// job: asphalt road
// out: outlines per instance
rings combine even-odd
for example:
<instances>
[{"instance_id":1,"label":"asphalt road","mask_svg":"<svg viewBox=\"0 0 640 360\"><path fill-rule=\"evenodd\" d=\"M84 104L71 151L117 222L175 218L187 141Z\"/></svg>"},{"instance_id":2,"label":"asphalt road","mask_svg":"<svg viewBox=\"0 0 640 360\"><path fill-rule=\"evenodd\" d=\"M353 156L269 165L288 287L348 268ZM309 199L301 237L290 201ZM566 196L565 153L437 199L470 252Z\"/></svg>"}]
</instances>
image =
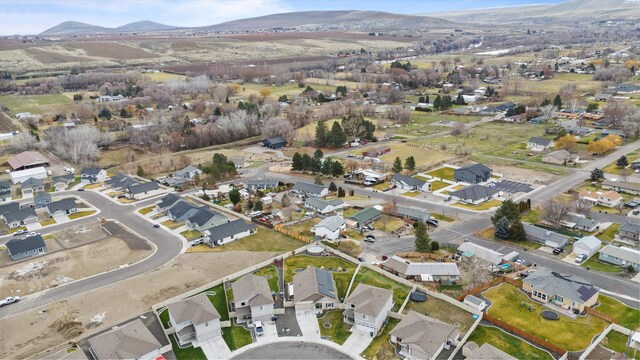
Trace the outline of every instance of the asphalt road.
<instances>
[{"instance_id":1,"label":"asphalt road","mask_svg":"<svg viewBox=\"0 0 640 360\"><path fill-rule=\"evenodd\" d=\"M155 245L156 251L148 258L133 265L73 282L28 296L20 302L11 306L0 308L0 320L25 311L63 299L86 292L123 280L151 271L167 263L180 254L182 247L182 240L160 228L153 228L152 223L132 213L138 208L144 207L156 202L158 198L146 200L134 205L119 205L92 191L66 191L57 194L64 195L75 195L101 210L100 214L95 215L66 224L62 224L48 227L39 232L44 234L72 226L85 224L93 221L97 221L97 217L115 220ZM9 239L5 237L1 241L5 242Z\"/></svg>"}]
</instances>

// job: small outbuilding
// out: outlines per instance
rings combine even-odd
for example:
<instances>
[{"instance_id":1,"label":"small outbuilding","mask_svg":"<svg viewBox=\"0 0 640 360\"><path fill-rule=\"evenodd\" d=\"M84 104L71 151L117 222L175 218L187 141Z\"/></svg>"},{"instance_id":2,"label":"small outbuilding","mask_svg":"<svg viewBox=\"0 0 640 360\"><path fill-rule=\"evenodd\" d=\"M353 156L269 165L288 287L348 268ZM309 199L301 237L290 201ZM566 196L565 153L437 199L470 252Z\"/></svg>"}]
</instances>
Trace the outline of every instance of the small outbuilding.
<instances>
[{"instance_id":1,"label":"small outbuilding","mask_svg":"<svg viewBox=\"0 0 640 360\"><path fill-rule=\"evenodd\" d=\"M582 254L586 255L589 258L598 253L602 244L602 243L597 237L593 236L585 236L580 239L573 244L573 252L579 255Z\"/></svg>"}]
</instances>

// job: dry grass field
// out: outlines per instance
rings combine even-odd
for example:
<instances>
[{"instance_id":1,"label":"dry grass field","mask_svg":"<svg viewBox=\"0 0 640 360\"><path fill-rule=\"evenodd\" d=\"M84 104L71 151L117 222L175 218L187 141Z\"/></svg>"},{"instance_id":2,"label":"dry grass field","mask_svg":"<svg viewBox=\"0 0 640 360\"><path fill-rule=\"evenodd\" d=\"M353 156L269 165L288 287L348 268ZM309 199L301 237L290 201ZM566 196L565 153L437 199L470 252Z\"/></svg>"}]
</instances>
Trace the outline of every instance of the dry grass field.
<instances>
[{"instance_id":1,"label":"dry grass field","mask_svg":"<svg viewBox=\"0 0 640 360\"><path fill-rule=\"evenodd\" d=\"M119 60L138 59L153 58L158 57L158 55L145 51L139 48L134 47L117 43L107 42L83 42L81 43L75 43L67 44L69 48L85 50L84 51L87 55L92 56L101 57Z\"/></svg>"},{"instance_id":2,"label":"dry grass field","mask_svg":"<svg viewBox=\"0 0 640 360\"><path fill-rule=\"evenodd\" d=\"M39 48L31 48L24 51L33 57L40 62L44 64L59 63L73 62L90 61L91 59L83 57L66 55L59 53L47 51L43 50Z\"/></svg>"}]
</instances>

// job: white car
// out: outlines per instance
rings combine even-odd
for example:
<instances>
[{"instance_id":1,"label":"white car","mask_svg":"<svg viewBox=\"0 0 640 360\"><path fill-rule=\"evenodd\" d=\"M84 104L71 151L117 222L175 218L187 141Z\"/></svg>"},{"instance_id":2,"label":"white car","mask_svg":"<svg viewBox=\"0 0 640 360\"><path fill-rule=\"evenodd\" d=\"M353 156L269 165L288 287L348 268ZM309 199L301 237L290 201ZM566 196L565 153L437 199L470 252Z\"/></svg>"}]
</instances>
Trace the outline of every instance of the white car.
<instances>
[{"instance_id":1,"label":"white car","mask_svg":"<svg viewBox=\"0 0 640 360\"><path fill-rule=\"evenodd\" d=\"M13 297L8 297L2 300L0 300L0 307L4 307L4 306L12 304L20 301L20 298L17 296Z\"/></svg>"},{"instance_id":2,"label":"white car","mask_svg":"<svg viewBox=\"0 0 640 360\"><path fill-rule=\"evenodd\" d=\"M27 234L26 237L30 237L40 235L38 232L31 232Z\"/></svg>"},{"instance_id":3,"label":"white car","mask_svg":"<svg viewBox=\"0 0 640 360\"><path fill-rule=\"evenodd\" d=\"M257 337L258 336L262 336L264 333L264 329L261 321L256 321L254 324L254 329Z\"/></svg>"}]
</instances>

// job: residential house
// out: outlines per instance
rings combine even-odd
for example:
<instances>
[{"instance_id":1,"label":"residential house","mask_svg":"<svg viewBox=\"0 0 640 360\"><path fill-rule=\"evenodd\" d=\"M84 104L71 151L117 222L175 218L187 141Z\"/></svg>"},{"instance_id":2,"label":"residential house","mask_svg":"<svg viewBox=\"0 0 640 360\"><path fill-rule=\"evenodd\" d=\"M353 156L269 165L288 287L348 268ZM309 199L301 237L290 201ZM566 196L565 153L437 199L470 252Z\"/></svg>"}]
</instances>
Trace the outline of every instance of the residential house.
<instances>
[{"instance_id":1,"label":"residential house","mask_svg":"<svg viewBox=\"0 0 640 360\"><path fill-rule=\"evenodd\" d=\"M198 295L166 305L169 316L169 322L175 333L179 345L184 346L209 340L221 335L220 316L218 312L212 304L205 292Z\"/></svg>"},{"instance_id":2,"label":"residential house","mask_svg":"<svg viewBox=\"0 0 640 360\"><path fill-rule=\"evenodd\" d=\"M341 234L346 228L346 223L345 219L341 216L335 215L337 216L331 216L324 219L314 226L312 227L311 232L315 234L316 237L324 239L333 240L338 240Z\"/></svg>"},{"instance_id":3,"label":"residential house","mask_svg":"<svg viewBox=\"0 0 640 360\"><path fill-rule=\"evenodd\" d=\"M475 184L463 188L459 190L453 191L450 194L451 200L476 205L492 199L499 195L499 191L496 189L491 187Z\"/></svg>"},{"instance_id":4,"label":"residential house","mask_svg":"<svg viewBox=\"0 0 640 360\"><path fill-rule=\"evenodd\" d=\"M171 207L177 202L182 200L182 198L174 193L169 193L161 198L159 203L157 203L155 208L156 212L163 212L167 210Z\"/></svg>"},{"instance_id":5,"label":"residential house","mask_svg":"<svg viewBox=\"0 0 640 360\"><path fill-rule=\"evenodd\" d=\"M19 203L17 202L7 202L9 203L0 204L0 219L4 219L4 215L9 213L12 212L16 212L20 210L21 208Z\"/></svg>"},{"instance_id":6,"label":"residential house","mask_svg":"<svg viewBox=\"0 0 640 360\"><path fill-rule=\"evenodd\" d=\"M560 165L565 165L579 161L579 156L576 154L572 154L565 150L559 150L548 154L542 157L542 162Z\"/></svg>"},{"instance_id":7,"label":"residential house","mask_svg":"<svg viewBox=\"0 0 640 360\"><path fill-rule=\"evenodd\" d=\"M115 327L108 331L88 339L89 351L95 360L128 359L151 360L159 358L163 353L171 349L170 345L164 347L144 324L141 319L136 318L136 320L121 326Z\"/></svg>"},{"instance_id":8,"label":"residential house","mask_svg":"<svg viewBox=\"0 0 640 360\"><path fill-rule=\"evenodd\" d=\"M543 151L555 146L555 142L552 140L547 139L539 137L532 137L528 140L527 145L527 149L529 149L533 151Z\"/></svg>"},{"instance_id":9,"label":"residential house","mask_svg":"<svg viewBox=\"0 0 640 360\"><path fill-rule=\"evenodd\" d=\"M567 244L568 240L566 236L560 234L553 231L542 228L529 223L524 222L523 224L526 234L528 240L547 246L554 248L563 248Z\"/></svg>"},{"instance_id":10,"label":"residential house","mask_svg":"<svg viewBox=\"0 0 640 360\"><path fill-rule=\"evenodd\" d=\"M55 176L52 179L52 187L53 187L55 191L63 191L67 189L70 183L72 183L75 179L74 175L72 174L63 174L65 175Z\"/></svg>"},{"instance_id":11,"label":"residential house","mask_svg":"<svg viewBox=\"0 0 640 360\"><path fill-rule=\"evenodd\" d=\"M615 208L618 206L622 205L624 200L622 196L618 193L614 191L605 191L603 192L598 192L598 205L611 208Z\"/></svg>"},{"instance_id":12,"label":"residential house","mask_svg":"<svg viewBox=\"0 0 640 360\"><path fill-rule=\"evenodd\" d=\"M431 190L431 183L427 182L428 181L418 179L413 177L401 174L395 174L392 179L392 183L401 189L409 191L416 191L414 190L426 192Z\"/></svg>"},{"instance_id":13,"label":"residential house","mask_svg":"<svg viewBox=\"0 0 640 360\"><path fill-rule=\"evenodd\" d=\"M387 174L374 171L370 169L360 169L353 172L353 175L357 176L357 178L362 180L366 183L380 183L385 181L387 177Z\"/></svg>"},{"instance_id":14,"label":"residential house","mask_svg":"<svg viewBox=\"0 0 640 360\"><path fill-rule=\"evenodd\" d=\"M631 167L636 170L640 170L640 160L636 160L631 162Z\"/></svg>"},{"instance_id":15,"label":"residential house","mask_svg":"<svg viewBox=\"0 0 640 360\"><path fill-rule=\"evenodd\" d=\"M52 202L46 206L46 211L51 217L55 217L59 216L72 214L77 212L77 206L74 198L66 198Z\"/></svg>"},{"instance_id":16,"label":"residential house","mask_svg":"<svg viewBox=\"0 0 640 360\"><path fill-rule=\"evenodd\" d=\"M605 262L618 266L625 267L632 266L636 271L640 271L640 251L630 248L623 246L619 247L611 245L607 245L599 251L599 260Z\"/></svg>"},{"instance_id":17,"label":"residential house","mask_svg":"<svg viewBox=\"0 0 640 360\"><path fill-rule=\"evenodd\" d=\"M587 136L593 132L593 129L585 127L569 126L570 127L565 127L565 130L570 134L575 136L582 137Z\"/></svg>"},{"instance_id":18,"label":"residential house","mask_svg":"<svg viewBox=\"0 0 640 360\"><path fill-rule=\"evenodd\" d=\"M345 300L345 310L343 314L344 321L354 325L355 329L368 333L373 337L377 334L386 318L388 313L393 308L393 291L372 286L360 283Z\"/></svg>"},{"instance_id":19,"label":"residential house","mask_svg":"<svg viewBox=\"0 0 640 360\"><path fill-rule=\"evenodd\" d=\"M596 95L594 97L595 100L601 102L599 101L605 102L609 99L613 97L613 95L609 93L596 93Z\"/></svg>"},{"instance_id":20,"label":"residential house","mask_svg":"<svg viewBox=\"0 0 640 360\"><path fill-rule=\"evenodd\" d=\"M12 184L20 184L26 181L31 178L42 179L47 179L47 172L44 167L37 167L18 171L14 171L9 174Z\"/></svg>"},{"instance_id":21,"label":"residential house","mask_svg":"<svg viewBox=\"0 0 640 360\"><path fill-rule=\"evenodd\" d=\"M223 215L210 209L210 208L206 206L202 206L192 215L187 218L186 224L190 229L200 231L220 225L230 221Z\"/></svg>"},{"instance_id":22,"label":"residential house","mask_svg":"<svg viewBox=\"0 0 640 360\"><path fill-rule=\"evenodd\" d=\"M585 231L591 233L599 229L599 223L593 219L587 218L584 214L568 213L564 220L559 221L561 226L570 230L578 230Z\"/></svg>"},{"instance_id":23,"label":"residential house","mask_svg":"<svg viewBox=\"0 0 640 360\"><path fill-rule=\"evenodd\" d=\"M243 238L256 233L257 229L256 225L252 223L247 223L241 219L237 219L237 220L226 222L216 226L204 229L202 232L205 240L210 246L221 245Z\"/></svg>"},{"instance_id":24,"label":"residential house","mask_svg":"<svg viewBox=\"0 0 640 360\"><path fill-rule=\"evenodd\" d=\"M578 199L582 202L591 205L597 205L598 201L598 192L597 192L584 189L579 191L578 195Z\"/></svg>"},{"instance_id":25,"label":"residential house","mask_svg":"<svg viewBox=\"0 0 640 360\"><path fill-rule=\"evenodd\" d=\"M640 183L606 180L601 183L602 189L609 190L613 190L619 192L626 193L634 195L640 195Z\"/></svg>"},{"instance_id":26,"label":"residential house","mask_svg":"<svg viewBox=\"0 0 640 360\"><path fill-rule=\"evenodd\" d=\"M600 249L602 243L597 237L593 236L584 236L573 244L573 252L579 255L582 254L586 255L588 259L589 258L596 254Z\"/></svg>"},{"instance_id":27,"label":"residential house","mask_svg":"<svg viewBox=\"0 0 640 360\"><path fill-rule=\"evenodd\" d=\"M573 275L563 275L544 267L538 267L538 270L524 279L522 289L533 299L545 303L552 303L571 311L576 310L583 312L585 307L590 307L596 304L598 299L599 290L583 278Z\"/></svg>"},{"instance_id":28,"label":"residential house","mask_svg":"<svg viewBox=\"0 0 640 360\"><path fill-rule=\"evenodd\" d=\"M277 136L279 137L275 137L263 140L262 144L264 144L262 145L271 149L278 149L283 148L286 146L287 142L282 136Z\"/></svg>"},{"instance_id":29,"label":"residential house","mask_svg":"<svg viewBox=\"0 0 640 360\"><path fill-rule=\"evenodd\" d=\"M323 197L327 195L329 190L327 186L314 184L312 183L297 181L293 187L293 191L298 193L304 195L311 197Z\"/></svg>"},{"instance_id":30,"label":"residential house","mask_svg":"<svg viewBox=\"0 0 640 360\"><path fill-rule=\"evenodd\" d=\"M311 266L293 276L293 294L288 295L293 295L296 311L312 311L319 313L325 310L334 309L339 302L337 288L331 272Z\"/></svg>"},{"instance_id":31,"label":"residential house","mask_svg":"<svg viewBox=\"0 0 640 360\"><path fill-rule=\"evenodd\" d=\"M251 179L246 181L247 189L250 190L256 191L257 190L276 189L278 187L279 181L276 179Z\"/></svg>"},{"instance_id":32,"label":"residential house","mask_svg":"<svg viewBox=\"0 0 640 360\"><path fill-rule=\"evenodd\" d=\"M132 185L126 188L125 192L128 199L134 199L138 200L147 198L163 193L164 191L154 180L149 182Z\"/></svg>"},{"instance_id":33,"label":"residential house","mask_svg":"<svg viewBox=\"0 0 640 360\"><path fill-rule=\"evenodd\" d=\"M52 202L52 197L50 193L46 192L40 192L42 193L37 193L33 198L33 202L32 206L37 209L40 208L44 207L48 204Z\"/></svg>"},{"instance_id":34,"label":"residential house","mask_svg":"<svg viewBox=\"0 0 640 360\"><path fill-rule=\"evenodd\" d=\"M44 181L42 179L34 178L30 178L25 181L21 183L21 191L23 196L27 195L32 196L37 193L45 191Z\"/></svg>"},{"instance_id":35,"label":"residential house","mask_svg":"<svg viewBox=\"0 0 640 360\"><path fill-rule=\"evenodd\" d=\"M481 359L504 360L517 360L517 358L510 355L503 351L488 343L484 343L482 346L478 346L475 342L467 342L463 348L463 355L468 359Z\"/></svg>"},{"instance_id":36,"label":"residential house","mask_svg":"<svg viewBox=\"0 0 640 360\"><path fill-rule=\"evenodd\" d=\"M347 225L354 228L359 229L366 225L370 224L382 215L382 209L377 206L372 207L364 208L348 218L347 219Z\"/></svg>"},{"instance_id":37,"label":"residential house","mask_svg":"<svg viewBox=\"0 0 640 360\"><path fill-rule=\"evenodd\" d=\"M34 151L25 151L20 153L9 158L8 163L12 170L12 171L16 171L28 169L36 167L49 166L49 160L39 153Z\"/></svg>"},{"instance_id":38,"label":"residential house","mask_svg":"<svg viewBox=\"0 0 640 360\"><path fill-rule=\"evenodd\" d=\"M11 183L7 181L1 180L0 181L0 203L4 202L9 201L11 200L12 194Z\"/></svg>"},{"instance_id":39,"label":"residential house","mask_svg":"<svg viewBox=\"0 0 640 360\"><path fill-rule=\"evenodd\" d=\"M18 206L11 206L11 210L6 212L0 216L4 219L6 223L9 228L14 228L27 225L38 222L38 217L34 209L29 207L20 209L18 203L10 203L6 205L16 204Z\"/></svg>"},{"instance_id":40,"label":"residential house","mask_svg":"<svg viewBox=\"0 0 640 360\"><path fill-rule=\"evenodd\" d=\"M481 164L470 164L454 170L454 180L460 182L464 182L472 184L476 184L488 181L491 177L493 171L485 165Z\"/></svg>"},{"instance_id":41,"label":"residential house","mask_svg":"<svg viewBox=\"0 0 640 360\"><path fill-rule=\"evenodd\" d=\"M113 176L105 181L105 184L111 187L113 190L118 191L124 190L129 187L136 184L140 184L140 181L132 177L118 172Z\"/></svg>"},{"instance_id":42,"label":"residential house","mask_svg":"<svg viewBox=\"0 0 640 360\"><path fill-rule=\"evenodd\" d=\"M426 282L453 281L458 281L461 275L456 263L438 262L413 262L394 255L380 265L383 269L395 275L409 279Z\"/></svg>"},{"instance_id":43,"label":"residential house","mask_svg":"<svg viewBox=\"0 0 640 360\"><path fill-rule=\"evenodd\" d=\"M171 220L175 222L179 222L186 221L190 217L196 213L200 208L193 204L182 199L178 200L170 208L166 210L167 217Z\"/></svg>"},{"instance_id":44,"label":"residential house","mask_svg":"<svg viewBox=\"0 0 640 360\"><path fill-rule=\"evenodd\" d=\"M233 296L232 309L236 316L237 322L247 322L264 321L270 319L274 314L274 300L266 278L251 274L247 274L231 284Z\"/></svg>"},{"instance_id":45,"label":"residential house","mask_svg":"<svg viewBox=\"0 0 640 360\"><path fill-rule=\"evenodd\" d=\"M463 242L457 249L459 253L468 258L474 257L486 262L496 265L501 264L504 254L498 252L493 250L471 242Z\"/></svg>"},{"instance_id":46,"label":"residential house","mask_svg":"<svg viewBox=\"0 0 640 360\"><path fill-rule=\"evenodd\" d=\"M232 162L234 163L236 169L241 169L248 165L246 165L245 158L242 156L231 156L227 159Z\"/></svg>"},{"instance_id":47,"label":"residential house","mask_svg":"<svg viewBox=\"0 0 640 360\"><path fill-rule=\"evenodd\" d=\"M197 176L195 175L201 176L203 172L198 168L192 165L188 166L175 172L174 177L186 179L193 179Z\"/></svg>"},{"instance_id":48,"label":"residential house","mask_svg":"<svg viewBox=\"0 0 640 360\"><path fill-rule=\"evenodd\" d=\"M398 353L406 359L432 360L437 358L442 351L458 344L460 333L458 328L412 310L409 312L391 332L391 343L395 345L398 349Z\"/></svg>"},{"instance_id":49,"label":"residential house","mask_svg":"<svg viewBox=\"0 0 640 360\"><path fill-rule=\"evenodd\" d=\"M390 152L392 150L387 146L380 146L365 151L361 154L366 157L370 157L374 158Z\"/></svg>"},{"instance_id":50,"label":"residential house","mask_svg":"<svg viewBox=\"0 0 640 360\"><path fill-rule=\"evenodd\" d=\"M17 239L15 238L10 240L5 244L7 252L11 259L15 261L34 256L41 255L45 254L47 249L45 242L42 237L39 233L38 235L31 236L21 239Z\"/></svg>"},{"instance_id":51,"label":"residential house","mask_svg":"<svg viewBox=\"0 0 640 360\"><path fill-rule=\"evenodd\" d=\"M622 224L621 223L617 236L620 240L632 241L636 243L640 242L640 223L628 221Z\"/></svg>"},{"instance_id":52,"label":"residential house","mask_svg":"<svg viewBox=\"0 0 640 360\"><path fill-rule=\"evenodd\" d=\"M416 221L427 222L430 218L430 213L423 209L413 207L395 206L395 213L401 216L405 219Z\"/></svg>"},{"instance_id":53,"label":"residential house","mask_svg":"<svg viewBox=\"0 0 640 360\"><path fill-rule=\"evenodd\" d=\"M628 94L631 93L640 93L640 86L631 84L616 84L612 85L609 85L608 88L612 91L616 93Z\"/></svg>"},{"instance_id":54,"label":"residential house","mask_svg":"<svg viewBox=\"0 0 640 360\"><path fill-rule=\"evenodd\" d=\"M86 167L81 170L81 183L97 183L105 181L107 177L106 170L98 168L90 167Z\"/></svg>"},{"instance_id":55,"label":"residential house","mask_svg":"<svg viewBox=\"0 0 640 360\"><path fill-rule=\"evenodd\" d=\"M311 197L304 200L304 208L308 209L324 215L332 212L342 210L344 207L344 202L340 199L324 200L317 198Z\"/></svg>"}]
</instances>

